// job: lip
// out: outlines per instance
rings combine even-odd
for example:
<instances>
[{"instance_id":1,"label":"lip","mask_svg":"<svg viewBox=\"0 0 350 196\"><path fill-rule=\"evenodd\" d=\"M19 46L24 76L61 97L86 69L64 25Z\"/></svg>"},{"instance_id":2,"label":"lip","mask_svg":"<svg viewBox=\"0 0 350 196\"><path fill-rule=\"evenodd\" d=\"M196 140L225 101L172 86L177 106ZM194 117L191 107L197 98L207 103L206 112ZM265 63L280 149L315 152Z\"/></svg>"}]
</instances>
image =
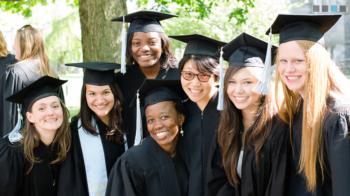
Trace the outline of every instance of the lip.
<instances>
[{"instance_id":1,"label":"lip","mask_svg":"<svg viewBox=\"0 0 350 196\"><path fill-rule=\"evenodd\" d=\"M290 82L291 82L299 80L302 76L300 75L285 75L285 79Z\"/></svg>"},{"instance_id":2,"label":"lip","mask_svg":"<svg viewBox=\"0 0 350 196\"><path fill-rule=\"evenodd\" d=\"M169 131L161 131L153 133L153 136L156 137L157 140L161 140L166 139L169 133L167 132Z\"/></svg>"}]
</instances>

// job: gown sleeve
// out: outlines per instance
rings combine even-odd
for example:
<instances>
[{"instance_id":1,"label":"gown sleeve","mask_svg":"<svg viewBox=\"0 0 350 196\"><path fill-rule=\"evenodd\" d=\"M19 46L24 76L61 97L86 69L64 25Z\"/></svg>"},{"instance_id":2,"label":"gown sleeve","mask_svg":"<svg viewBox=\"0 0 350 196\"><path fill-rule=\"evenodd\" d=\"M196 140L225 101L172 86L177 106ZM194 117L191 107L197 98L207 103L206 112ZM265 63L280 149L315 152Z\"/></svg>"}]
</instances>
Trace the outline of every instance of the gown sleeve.
<instances>
[{"instance_id":1,"label":"gown sleeve","mask_svg":"<svg viewBox=\"0 0 350 196\"><path fill-rule=\"evenodd\" d=\"M20 79L18 75L13 72L14 71L10 69L6 71L5 76L5 80L3 90L3 97L1 101L3 102L3 120L2 118L3 126L1 128L3 132L3 135L5 135L11 131L14 127L17 121L17 110L16 106L17 104L6 100L6 98L10 96L18 91L24 87L23 81Z\"/></svg>"},{"instance_id":2,"label":"gown sleeve","mask_svg":"<svg viewBox=\"0 0 350 196\"><path fill-rule=\"evenodd\" d=\"M209 155L207 171L207 185L206 196L233 196L235 195L235 191L234 187L230 184L224 170L222 163L222 157L220 149L218 144L216 140L212 143L212 144Z\"/></svg>"},{"instance_id":3,"label":"gown sleeve","mask_svg":"<svg viewBox=\"0 0 350 196\"><path fill-rule=\"evenodd\" d=\"M288 125L284 123L280 120L276 120L274 123L274 127L271 131L273 136L270 142L269 148L270 152L269 159L271 162L271 171L267 189L266 190L266 195L277 196L286 195L286 187L287 171L289 167L288 164L288 156L291 152L289 137L289 132Z\"/></svg>"},{"instance_id":4,"label":"gown sleeve","mask_svg":"<svg viewBox=\"0 0 350 196\"><path fill-rule=\"evenodd\" d=\"M7 138L2 138L0 141L0 196L13 196L20 195L23 188L24 174L24 158L19 146L19 144L11 144Z\"/></svg>"},{"instance_id":5,"label":"gown sleeve","mask_svg":"<svg viewBox=\"0 0 350 196\"><path fill-rule=\"evenodd\" d=\"M130 164L122 157L120 157L112 168L107 185L106 196L112 196L116 195L125 196L141 196L145 194L144 184L143 180L142 173L131 168Z\"/></svg>"},{"instance_id":6,"label":"gown sleeve","mask_svg":"<svg viewBox=\"0 0 350 196\"><path fill-rule=\"evenodd\" d=\"M350 180L350 147L349 128L350 124L349 123L350 119L348 114L341 114L331 114L331 117L327 119L324 127L325 137L324 139L328 162L330 170L329 172L330 174L332 185L332 196L350 195L350 188L349 184Z\"/></svg>"}]
</instances>

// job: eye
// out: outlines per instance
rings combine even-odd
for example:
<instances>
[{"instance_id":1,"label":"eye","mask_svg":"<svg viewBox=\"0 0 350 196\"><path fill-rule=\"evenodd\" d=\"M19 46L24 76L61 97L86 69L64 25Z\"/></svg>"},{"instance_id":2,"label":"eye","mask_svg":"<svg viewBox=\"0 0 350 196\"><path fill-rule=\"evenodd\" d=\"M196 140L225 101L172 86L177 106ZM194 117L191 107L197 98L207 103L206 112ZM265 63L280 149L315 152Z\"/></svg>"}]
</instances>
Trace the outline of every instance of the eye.
<instances>
[{"instance_id":1,"label":"eye","mask_svg":"<svg viewBox=\"0 0 350 196\"><path fill-rule=\"evenodd\" d=\"M39 106L38 111L44 111L45 109L45 107L40 107Z\"/></svg>"},{"instance_id":2,"label":"eye","mask_svg":"<svg viewBox=\"0 0 350 196\"><path fill-rule=\"evenodd\" d=\"M151 119L147 119L146 123L147 121L147 124L153 124L154 120L153 118L149 118Z\"/></svg>"},{"instance_id":3,"label":"eye","mask_svg":"<svg viewBox=\"0 0 350 196\"><path fill-rule=\"evenodd\" d=\"M252 81L244 81L243 84L245 85L249 85L253 83Z\"/></svg>"},{"instance_id":4,"label":"eye","mask_svg":"<svg viewBox=\"0 0 350 196\"><path fill-rule=\"evenodd\" d=\"M141 45L141 42L137 41L133 41L132 44L132 46L137 47Z\"/></svg>"},{"instance_id":5,"label":"eye","mask_svg":"<svg viewBox=\"0 0 350 196\"><path fill-rule=\"evenodd\" d=\"M88 92L87 95L90 96L95 96L95 92Z\"/></svg>"},{"instance_id":6,"label":"eye","mask_svg":"<svg viewBox=\"0 0 350 196\"><path fill-rule=\"evenodd\" d=\"M111 94L111 91L108 90L103 92L104 95L108 95Z\"/></svg>"},{"instance_id":7,"label":"eye","mask_svg":"<svg viewBox=\"0 0 350 196\"><path fill-rule=\"evenodd\" d=\"M298 59L295 61L299 64L304 62L306 60L302 59Z\"/></svg>"},{"instance_id":8,"label":"eye","mask_svg":"<svg viewBox=\"0 0 350 196\"><path fill-rule=\"evenodd\" d=\"M282 64L288 63L287 62L287 60L285 59L281 59L278 61Z\"/></svg>"},{"instance_id":9,"label":"eye","mask_svg":"<svg viewBox=\"0 0 350 196\"><path fill-rule=\"evenodd\" d=\"M54 104L52 107L56 109L60 107L60 105L58 104Z\"/></svg>"},{"instance_id":10,"label":"eye","mask_svg":"<svg viewBox=\"0 0 350 196\"><path fill-rule=\"evenodd\" d=\"M167 115L163 115L159 118L162 120L166 120L170 117Z\"/></svg>"},{"instance_id":11,"label":"eye","mask_svg":"<svg viewBox=\"0 0 350 196\"><path fill-rule=\"evenodd\" d=\"M228 84L236 84L236 81L235 80L232 80L228 81Z\"/></svg>"}]
</instances>

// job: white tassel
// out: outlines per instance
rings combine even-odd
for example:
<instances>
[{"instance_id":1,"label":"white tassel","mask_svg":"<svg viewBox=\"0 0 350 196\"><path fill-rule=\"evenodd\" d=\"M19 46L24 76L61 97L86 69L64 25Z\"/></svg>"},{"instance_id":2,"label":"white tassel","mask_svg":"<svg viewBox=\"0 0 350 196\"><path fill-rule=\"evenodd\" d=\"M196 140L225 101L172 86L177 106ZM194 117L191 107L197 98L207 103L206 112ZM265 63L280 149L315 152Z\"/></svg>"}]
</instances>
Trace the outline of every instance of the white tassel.
<instances>
[{"instance_id":1,"label":"white tassel","mask_svg":"<svg viewBox=\"0 0 350 196\"><path fill-rule=\"evenodd\" d=\"M222 111L223 110L224 100L224 79L225 73L223 63L223 52L221 47L220 51L219 66L219 89L218 102L217 109L218 111Z\"/></svg>"},{"instance_id":2,"label":"white tassel","mask_svg":"<svg viewBox=\"0 0 350 196\"><path fill-rule=\"evenodd\" d=\"M23 120L21 113L20 107L17 104L17 122L15 126L8 135L8 138L11 143L14 143L20 141L23 137L21 133L20 134L20 130L22 126L22 118Z\"/></svg>"},{"instance_id":3,"label":"white tassel","mask_svg":"<svg viewBox=\"0 0 350 196\"><path fill-rule=\"evenodd\" d=\"M140 144L143 136L142 119L141 115L140 100L139 96L139 92L137 90L137 98L136 102L137 106L136 111L136 128L135 132L136 130L135 136L134 145L136 145Z\"/></svg>"},{"instance_id":4,"label":"white tassel","mask_svg":"<svg viewBox=\"0 0 350 196\"><path fill-rule=\"evenodd\" d=\"M126 72L126 50L127 38L127 34L125 28L125 24L124 15L123 17L122 27L121 38L121 71L119 71L123 74L127 73Z\"/></svg>"},{"instance_id":5,"label":"white tassel","mask_svg":"<svg viewBox=\"0 0 350 196\"><path fill-rule=\"evenodd\" d=\"M259 84L257 85L256 90L258 93L266 95L269 93L269 87L272 75L273 69L274 69L272 66L272 56L271 52L272 44L272 30L270 29L268 44L266 54L263 72L262 73Z\"/></svg>"}]
</instances>

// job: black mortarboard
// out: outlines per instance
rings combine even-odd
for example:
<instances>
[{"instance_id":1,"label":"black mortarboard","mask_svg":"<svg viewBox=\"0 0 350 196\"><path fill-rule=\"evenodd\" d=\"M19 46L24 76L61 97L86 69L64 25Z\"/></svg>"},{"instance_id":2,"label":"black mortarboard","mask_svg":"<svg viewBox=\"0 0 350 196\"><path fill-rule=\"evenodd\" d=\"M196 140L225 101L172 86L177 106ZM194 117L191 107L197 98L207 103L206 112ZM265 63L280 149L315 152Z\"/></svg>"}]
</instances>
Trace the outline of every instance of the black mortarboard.
<instances>
[{"instance_id":1,"label":"black mortarboard","mask_svg":"<svg viewBox=\"0 0 350 196\"><path fill-rule=\"evenodd\" d=\"M324 33L328 31L338 20L342 16L339 14L321 14L323 15L317 14L301 15L283 14L279 14L278 16L271 26L272 27L267 31L267 35L271 29L273 34L280 33L280 38L279 42L282 43L295 40L307 40L317 42L323 37Z\"/></svg>"},{"instance_id":2,"label":"black mortarboard","mask_svg":"<svg viewBox=\"0 0 350 196\"><path fill-rule=\"evenodd\" d=\"M130 24L129 28L128 29L128 33L139 32L163 32L163 30L160 23L161 20L170 19L168 18L177 17L174 15L168 14L152 11L139 11L123 16L122 16L112 19L112 21L125 22L129 22Z\"/></svg>"},{"instance_id":3,"label":"black mortarboard","mask_svg":"<svg viewBox=\"0 0 350 196\"><path fill-rule=\"evenodd\" d=\"M65 65L68 66L72 66L80 68L84 68L84 75L83 80L84 84L86 84L99 85L97 86L112 84L114 81L115 76L114 71L115 69L120 68L120 65L115 63L101 62L84 62L80 63L70 63Z\"/></svg>"},{"instance_id":4,"label":"black mortarboard","mask_svg":"<svg viewBox=\"0 0 350 196\"><path fill-rule=\"evenodd\" d=\"M166 101L179 101L185 97L185 94L182 89L181 85L180 80L163 80L153 79L151 80L145 80L139 91L141 102L141 106L147 107L149 105L155 104L159 102Z\"/></svg>"},{"instance_id":5,"label":"black mortarboard","mask_svg":"<svg viewBox=\"0 0 350 196\"><path fill-rule=\"evenodd\" d=\"M230 66L249 66L245 64L247 59L253 57L259 57L264 63L265 59L266 53L268 47L268 43L250 35L246 33L242 33L237 37L229 43L224 46L223 49L223 58L227 61L228 61ZM272 51L276 51L276 47L272 46ZM251 66L259 66L260 64L252 65ZM260 66L263 67L263 64Z\"/></svg>"},{"instance_id":6,"label":"black mortarboard","mask_svg":"<svg viewBox=\"0 0 350 196\"><path fill-rule=\"evenodd\" d=\"M219 41L202 35L197 34L193 34L191 35L186 35L168 36L170 37L177 40L187 43L184 53L184 57L186 55L199 55L212 57L216 59L218 59L220 55L220 50L221 46L225 45L227 43Z\"/></svg>"},{"instance_id":7,"label":"black mortarboard","mask_svg":"<svg viewBox=\"0 0 350 196\"><path fill-rule=\"evenodd\" d=\"M43 76L34 82L24 88L18 92L8 97L7 100L13 102L17 103L22 104L22 113L25 113L30 105L36 101L42 98L50 96L58 96L59 87L67 81L65 80L61 80L48 76Z\"/></svg>"}]
</instances>

